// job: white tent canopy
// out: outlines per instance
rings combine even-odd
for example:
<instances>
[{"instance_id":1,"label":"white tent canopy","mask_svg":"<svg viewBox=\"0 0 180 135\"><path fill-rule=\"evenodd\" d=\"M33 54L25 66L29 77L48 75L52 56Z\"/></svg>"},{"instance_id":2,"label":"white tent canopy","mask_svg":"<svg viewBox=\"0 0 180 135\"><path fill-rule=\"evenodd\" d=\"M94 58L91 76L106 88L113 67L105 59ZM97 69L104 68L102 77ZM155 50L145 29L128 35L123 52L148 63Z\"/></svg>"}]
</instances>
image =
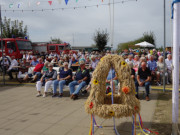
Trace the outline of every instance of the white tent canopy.
<instances>
[{"instance_id":1,"label":"white tent canopy","mask_svg":"<svg viewBox=\"0 0 180 135\"><path fill-rule=\"evenodd\" d=\"M135 46L146 47L156 47L154 45L145 41L140 43L135 44Z\"/></svg>"}]
</instances>

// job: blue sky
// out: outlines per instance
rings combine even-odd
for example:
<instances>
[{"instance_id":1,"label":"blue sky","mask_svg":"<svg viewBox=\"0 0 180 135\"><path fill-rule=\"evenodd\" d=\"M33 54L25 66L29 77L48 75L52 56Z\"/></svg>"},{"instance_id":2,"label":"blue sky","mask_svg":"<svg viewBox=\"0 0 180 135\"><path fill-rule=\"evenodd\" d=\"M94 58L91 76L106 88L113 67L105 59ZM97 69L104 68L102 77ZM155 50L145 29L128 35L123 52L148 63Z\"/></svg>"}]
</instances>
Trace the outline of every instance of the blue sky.
<instances>
[{"instance_id":1,"label":"blue sky","mask_svg":"<svg viewBox=\"0 0 180 135\"><path fill-rule=\"evenodd\" d=\"M76 0L70 0L67 6L63 0L62 0L61 4L56 0L52 0L52 4L51 7L48 3L48 0L39 0L40 4L38 7L36 4L38 0L1 0L2 10L2 17L6 16L7 18L16 19L24 21L24 24L28 26L28 30L30 38L33 42L44 42L49 41L51 37L59 38L66 42L68 42L73 46L73 36L74 38L74 46L90 46L94 43L93 39L93 35L98 28L109 31L110 33L110 13L109 6L100 6L90 7L85 8L85 6L106 4L110 0L104 0L104 3L100 0L79 0L76 4ZM156 37L156 46L163 46L163 0L138 0L117 4L115 4L114 9L114 49L120 43L129 41L134 40L142 36L144 32L148 32L153 31ZM166 22L167 40L166 45L171 47L172 37L172 22L170 18L171 16L171 0L166 0ZM79 6L84 6L84 8L75 9L71 9L43 11L38 12L34 11L28 12L21 12L3 11L6 10L34 10L62 8L81 7ZM120 2L123 0L113 0L116 2ZM9 4L13 4L13 7L9 8ZM111 5L111 13L113 12ZM18 8L18 4L21 6ZM112 36L110 36L111 41ZM107 43L110 45L110 42Z\"/></svg>"}]
</instances>

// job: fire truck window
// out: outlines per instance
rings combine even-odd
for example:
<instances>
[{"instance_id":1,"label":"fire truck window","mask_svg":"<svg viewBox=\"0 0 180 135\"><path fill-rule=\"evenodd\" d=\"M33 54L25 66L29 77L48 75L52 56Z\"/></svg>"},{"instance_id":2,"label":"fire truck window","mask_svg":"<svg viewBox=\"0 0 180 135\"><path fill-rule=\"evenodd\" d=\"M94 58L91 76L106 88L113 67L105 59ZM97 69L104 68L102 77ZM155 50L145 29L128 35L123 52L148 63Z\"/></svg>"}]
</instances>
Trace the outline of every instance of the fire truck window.
<instances>
[{"instance_id":1,"label":"fire truck window","mask_svg":"<svg viewBox=\"0 0 180 135\"><path fill-rule=\"evenodd\" d=\"M3 49L5 49L5 41L3 41ZM2 49L1 40L0 42L0 49Z\"/></svg>"},{"instance_id":2,"label":"fire truck window","mask_svg":"<svg viewBox=\"0 0 180 135\"><path fill-rule=\"evenodd\" d=\"M63 50L65 48L63 46L59 46L59 50Z\"/></svg>"},{"instance_id":3,"label":"fire truck window","mask_svg":"<svg viewBox=\"0 0 180 135\"><path fill-rule=\"evenodd\" d=\"M13 49L11 50L16 51L15 43L13 42L7 42L7 48L9 49Z\"/></svg>"},{"instance_id":4,"label":"fire truck window","mask_svg":"<svg viewBox=\"0 0 180 135\"><path fill-rule=\"evenodd\" d=\"M49 46L49 50L52 51L54 51L55 50L55 46Z\"/></svg>"},{"instance_id":5,"label":"fire truck window","mask_svg":"<svg viewBox=\"0 0 180 135\"><path fill-rule=\"evenodd\" d=\"M27 41L16 41L18 46L18 49L21 50L32 50L32 47L31 42Z\"/></svg>"}]
</instances>

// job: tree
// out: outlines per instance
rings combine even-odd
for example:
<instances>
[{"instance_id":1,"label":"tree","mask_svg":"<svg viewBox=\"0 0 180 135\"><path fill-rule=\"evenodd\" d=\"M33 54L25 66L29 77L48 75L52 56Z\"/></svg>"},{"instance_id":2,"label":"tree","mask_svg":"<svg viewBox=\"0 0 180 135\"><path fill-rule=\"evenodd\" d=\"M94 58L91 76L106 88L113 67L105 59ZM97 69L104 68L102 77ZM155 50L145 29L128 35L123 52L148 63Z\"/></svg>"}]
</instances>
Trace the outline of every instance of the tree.
<instances>
[{"instance_id":1,"label":"tree","mask_svg":"<svg viewBox=\"0 0 180 135\"><path fill-rule=\"evenodd\" d=\"M53 38L51 37L50 43L58 44L62 44L64 42L59 38Z\"/></svg>"},{"instance_id":2,"label":"tree","mask_svg":"<svg viewBox=\"0 0 180 135\"><path fill-rule=\"evenodd\" d=\"M105 49L105 45L106 46L109 39L109 33L108 35L107 30L104 31L103 29L102 32L99 28L98 31L97 29L94 35L93 39L95 43L95 44L99 51L103 51Z\"/></svg>"},{"instance_id":3,"label":"tree","mask_svg":"<svg viewBox=\"0 0 180 135\"><path fill-rule=\"evenodd\" d=\"M27 33L28 33L27 30L27 24L24 28L23 23L23 21L14 20L13 22L10 18L8 20L5 16L3 21L2 19L2 37L5 38L20 37L24 37L28 36Z\"/></svg>"},{"instance_id":4,"label":"tree","mask_svg":"<svg viewBox=\"0 0 180 135\"><path fill-rule=\"evenodd\" d=\"M140 47L134 46L134 45L141 42L145 41L150 43L154 45L156 48L155 40L155 36L153 32L147 33L149 32L144 32L142 37L139 38L135 40L131 41L130 41L123 43L118 44L118 52L120 52L124 50L129 48L129 46L132 46L130 48L135 49Z\"/></svg>"}]
</instances>

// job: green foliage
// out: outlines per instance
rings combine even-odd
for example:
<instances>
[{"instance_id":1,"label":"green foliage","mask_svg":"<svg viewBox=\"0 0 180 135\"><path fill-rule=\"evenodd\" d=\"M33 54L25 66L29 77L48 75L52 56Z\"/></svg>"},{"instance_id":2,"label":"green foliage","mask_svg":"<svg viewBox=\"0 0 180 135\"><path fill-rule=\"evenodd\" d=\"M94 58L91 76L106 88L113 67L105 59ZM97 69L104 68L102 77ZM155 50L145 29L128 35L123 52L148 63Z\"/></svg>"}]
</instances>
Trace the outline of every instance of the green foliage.
<instances>
[{"instance_id":1,"label":"green foliage","mask_svg":"<svg viewBox=\"0 0 180 135\"><path fill-rule=\"evenodd\" d=\"M52 38L51 36L50 43L57 44L62 44L64 42L59 38Z\"/></svg>"},{"instance_id":2,"label":"green foliage","mask_svg":"<svg viewBox=\"0 0 180 135\"><path fill-rule=\"evenodd\" d=\"M143 37L142 37L144 41L148 42L154 45L155 45L155 36L153 32L147 33L149 32L145 32L143 35Z\"/></svg>"},{"instance_id":3,"label":"green foliage","mask_svg":"<svg viewBox=\"0 0 180 135\"><path fill-rule=\"evenodd\" d=\"M140 48L136 46L134 46L134 45L141 42L145 41L150 43L154 45L155 45L155 36L153 32L147 33L149 32L145 32L142 37L139 38L135 40L123 43L118 44L118 52L120 52L126 49L132 48L133 49Z\"/></svg>"},{"instance_id":4,"label":"green foliage","mask_svg":"<svg viewBox=\"0 0 180 135\"><path fill-rule=\"evenodd\" d=\"M5 16L3 21L2 19L2 37L5 38L12 38L13 36L18 37L23 37L28 36L27 34L28 30L27 32L27 26L23 27L23 21L14 20L13 22L10 18L8 20Z\"/></svg>"},{"instance_id":5,"label":"green foliage","mask_svg":"<svg viewBox=\"0 0 180 135\"><path fill-rule=\"evenodd\" d=\"M94 33L93 39L95 43L95 44L99 51L103 51L105 49L105 45L106 46L109 39L109 33L108 35L107 30L104 31L103 29L102 32L99 28L97 31L96 29L95 35Z\"/></svg>"}]
</instances>

